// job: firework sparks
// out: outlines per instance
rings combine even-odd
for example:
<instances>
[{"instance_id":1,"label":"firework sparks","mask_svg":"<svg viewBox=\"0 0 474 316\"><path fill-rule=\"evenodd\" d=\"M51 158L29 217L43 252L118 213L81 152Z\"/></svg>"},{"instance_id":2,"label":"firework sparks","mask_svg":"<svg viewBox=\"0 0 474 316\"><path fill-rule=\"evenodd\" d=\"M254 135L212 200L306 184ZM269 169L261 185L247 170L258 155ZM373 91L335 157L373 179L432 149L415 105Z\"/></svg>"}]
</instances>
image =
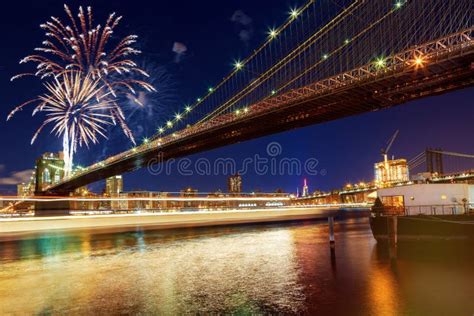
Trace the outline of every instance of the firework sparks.
<instances>
[{"instance_id":1,"label":"firework sparks","mask_svg":"<svg viewBox=\"0 0 474 316\"><path fill-rule=\"evenodd\" d=\"M154 134L156 127L156 122L163 118L161 117L173 115L173 110L178 106L179 102L177 94L177 85L173 75L170 74L165 66L157 65L150 61L145 61L139 64L147 73L151 74L150 83L157 87L157 92L150 92L143 90L134 95L130 93L124 93L119 95L118 101L123 109L126 119L132 121L137 122L144 127L144 132ZM134 129L134 134L138 137L147 135L139 135ZM133 79L133 75L129 74L130 78Z\"/></svg>"},{"instance_id":2,"label":"firework sparks","mask_svg":"<svg viewBox=\"0 0 474 316\"><path fill-rule=\"evenodd\" d=\"M109 74L116 74L120 75L134 73L146 78L150 76L132 60L130 56L137 55L142 52L132 47L137 41L137 35L128 35L111 48L109 42L115 29L122 18L114 13L110 14L104 26L98 25L93 27L93 16L91 6L85 10L80 6L77 19L69 8L66 4L64 8L68 18L68 24L63 23L59 18L55 17L40 26L45 31L46 39L42 42L43 46L35 49L36 54L25 57L20 63L32 62L37 64L36 72L24 73L14 76L11 80L30 75L38 77L42 79L61 74L69 70L79 71L85 74L90 74L92 79L100 79L114 96L117 89L125 89L132 94L136 94L136 86L140 87L150 92L155 90L151 84L139 79L116 79L120 76L114 76L114 81L110 78Z\"/></svg>"},{"instance_id":3,"label":"firework sparks","mask_svg":"<svg viewBox=\"0 0 474 316\"><path fill-rule=\"evenodd\" d=\"M53 132L63 137L63 144L66 160L66 173L71 171L73 156L79 146L98 142L98 136L106 137L108 129L103 126L118 124L129 139L135 144L133 133L126 124L124 113L115 99L129 98L142 107L143 92L149 93L156 92L155 88L143 79L149 77L148 73L141 68L132 60L132 56L142 53L133 47L137 40L137 35L130 35L112 43L112 36L122 17L114 13L110 14L104 25L93 25L93 16L91 6L85 10L80 7L76 18L66 4L64 8L67 15L67 22L63 22L56 16L40 26L45 32L46 39L42 43L42 47L36 48L36 53L22 59L19 63L36 63L36 72L24 73L14 76L11 80L31 75L50 82L45 85L48 93L26 102L14 109L8 117L8 121L18 111L29 105L36 104L33 114L40 112L47 112L47 118L32 139L32 144L43 128L49 124L54 124Z\"/></svg>"},{"instance_id":4,"label":"firework sparks","mask_svg":"<svg viewBox=\"0 0 474 316\"><path fill-rule=\"evenodd\" d=\"M16 108L9 114L8 119L27 105L36 105L33 111L33 115L39 112L45 113L46 118L34 135L31 142L34 143L41 131L48 125L52 125L51 133L63 138L63 148L65 159L65 168L66 176L69 176L72 169L73 158L78 146L88 146L92 143L97 143L100 136L106 138L106 126L115 125L117 121L123 124L124 119L114 100L110 91L105 87L100 79L94 79L90 73L85 78L80 71L70 71L54 78L52 82L44 84L47 92L37 98L24 103Z\"/></svg>"},{"instance_id":5,"label":"firework sparks","mask_svg":"<svg viewBox=\"0 0 474 316\"><path fill-rule=\"evenodd\" d=\"M130 127L135 139L142 139L154 135L157 131L157 123L167 117L173 116L181 104L178 92L178 86L175 78L168 70L167 66L157 64L149 60L145 59L138 64L140 68L145 70L150 76L149 83L156 87L157 92L149 92L145 90L138 91L136 95L126 92L117 94L117 102L122 109L127 122L133 122ZM120 131L113 126L109 126L107 131L108 139L102 143L101 149L97 156L99 160L105 159L109 156L116 152L117 148L122 148L123 144L117 136ZM129 73L123 77L131 79L137 78L135 74Z\"/></svg>"}]
</instances>

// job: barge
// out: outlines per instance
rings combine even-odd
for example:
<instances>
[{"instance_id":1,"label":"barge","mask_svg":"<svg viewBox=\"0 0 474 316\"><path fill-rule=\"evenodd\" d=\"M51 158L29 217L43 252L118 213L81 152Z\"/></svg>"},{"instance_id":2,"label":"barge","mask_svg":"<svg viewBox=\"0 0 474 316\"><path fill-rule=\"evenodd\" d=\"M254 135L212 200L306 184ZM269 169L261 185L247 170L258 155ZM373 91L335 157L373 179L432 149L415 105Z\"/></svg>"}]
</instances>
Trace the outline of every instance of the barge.
<instances>
[{"instance_id":1,"label":"barge","mask_svg":"<svg viewBox=\"0 0 474 316\"><path fill-rule=\"evenodd\" d=\"M474 241L474 190L474 185L466 184L428 184L417 184L381 189L377 191L377 199L372 209L370 219L370 226L374 237L377 241L384 242L393 239L400 242L407 241L463 240L468 241Z\"/></svg>"}]
</instances>

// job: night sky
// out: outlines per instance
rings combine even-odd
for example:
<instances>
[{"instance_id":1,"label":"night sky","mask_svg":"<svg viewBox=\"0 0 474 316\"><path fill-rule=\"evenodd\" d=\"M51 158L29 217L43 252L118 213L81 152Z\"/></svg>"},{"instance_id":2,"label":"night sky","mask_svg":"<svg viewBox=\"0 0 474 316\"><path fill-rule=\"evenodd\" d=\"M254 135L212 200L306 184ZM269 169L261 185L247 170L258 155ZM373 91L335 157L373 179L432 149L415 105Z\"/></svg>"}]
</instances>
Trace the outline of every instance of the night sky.
<instances>
[{"instance_id":1,"label":"night sky","mask_svg":"<svg viewBox=\"0 0 474 316\"><path fill-rule=\"evenodd\" d=\"M76 12L78 5L93 6L96 22L105 20L110 12L125 16L117 31L120 35L137 34L140 39L139 48L144 52L137 60L156 70L156 84L162 84L165 96L157 96L156 107L152 113L137 116L128 123L139 131L137 137L151 136L154 130L187 102L203 95L207 87L220 81L231 69L233 60L245 57L264 40L268 27L279 25L286 19L288 10L304 2L275 0L269 1L232 0L222 1L135 1L71 1L67 3ZM273 191L279 187L290 193L302 184L303 178L308 178L310 190L338 188L348 182L371 181L373 176L373 163L380 159L380 151L397 128L401 132L390 153L397 157L412 158L427 147L437 147L452 151L474 153L473 137L474 133L474 87L440 96L427 98L389 109L296 130L214 150L189 157L193 163L200 158L207 158L212 162L218 158L235 158L238 168L245 158L257 155L268 158L266 148L269 143L278 142L283 151L277 158L296 158L303 162L313 157L318 160L318 175L299 174L295 175L257 175L254 171L244 175L244 191ZM60 151L62 142L46 131L32 147L29 140L41 123L41 117L31 117L31 109L20 113L7 123L6 116L15 106L38 95L42 90L40 82L32 78L10 82L10 77L20 72L32 69L33 65L18 65L19 60L32 53L45 37L39 26L52 15L65 18L62 1L10 1L3 3L0 18L1 49L0 54L0 149L0 190L3 194L16 192L13 185L28 176L36 158L46 151ZM157 191L177 191L189 185L203 191L226 189L226 175L202 176L177 175L176 169L172 166L170 175L151 175L146 169L125 175L125 190L147 189ZM79 149L76 159L81 165L87 165L102 157L130 148L131 144L118 130L112 130L110 139L92 147ZM174 42L182 43L188 50L178 58L172 50ZM240 9L245 15L245 25L230 19ZM96 191L102 191L103 183L91 186Z\"/></svg>"}]
</instances>

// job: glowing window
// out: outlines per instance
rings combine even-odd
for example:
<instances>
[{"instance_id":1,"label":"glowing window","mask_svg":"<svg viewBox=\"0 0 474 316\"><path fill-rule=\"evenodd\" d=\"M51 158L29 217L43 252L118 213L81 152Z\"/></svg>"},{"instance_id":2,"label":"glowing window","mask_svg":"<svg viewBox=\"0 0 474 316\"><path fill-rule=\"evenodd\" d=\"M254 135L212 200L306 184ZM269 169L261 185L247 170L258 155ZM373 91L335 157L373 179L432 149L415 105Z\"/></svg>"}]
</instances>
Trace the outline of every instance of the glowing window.
<instances>
[{"instance_id":1,"label":"glowing window","mask_svg":"<svg viewBox=\"0 0 474 316\"><path fill-rule=\"evenodd\" d=\"M51 183L51 175L49 169L45 169L43 173L43 182L46 183Z\"/></svg>"},{"instance_id":2,"label":"glowing window","mask_svg":"<svg viewBox=\"0 0 474 316\"><path fill-rule=\"evenodd\" d=\"M54 175L54 183L56 183L60 182L60 172L58 171L56 171Z\"/></svg>"}]
</instances>

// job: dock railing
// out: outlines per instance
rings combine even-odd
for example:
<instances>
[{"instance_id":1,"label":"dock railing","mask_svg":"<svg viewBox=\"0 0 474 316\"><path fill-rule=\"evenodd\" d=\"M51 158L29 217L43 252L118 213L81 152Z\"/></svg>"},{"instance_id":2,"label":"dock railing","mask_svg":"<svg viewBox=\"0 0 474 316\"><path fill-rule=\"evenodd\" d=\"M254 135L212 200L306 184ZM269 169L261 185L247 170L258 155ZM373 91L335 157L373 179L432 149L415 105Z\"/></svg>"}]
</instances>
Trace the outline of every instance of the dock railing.
<instances>
[{"instance_id":1,"label":"dock railing","mask_svg":"<svg viewBox=\"0 0 474 316\"><path fill-rule=\"evenodd\" d=\"M373 207L372 211L375 216L403 216L426 215L460 215L469 214L474 215L474 203L466 203L464 204L451 204L429 205L403 206L386 206L374 208Z\"/></svg>"}]
</instances>

